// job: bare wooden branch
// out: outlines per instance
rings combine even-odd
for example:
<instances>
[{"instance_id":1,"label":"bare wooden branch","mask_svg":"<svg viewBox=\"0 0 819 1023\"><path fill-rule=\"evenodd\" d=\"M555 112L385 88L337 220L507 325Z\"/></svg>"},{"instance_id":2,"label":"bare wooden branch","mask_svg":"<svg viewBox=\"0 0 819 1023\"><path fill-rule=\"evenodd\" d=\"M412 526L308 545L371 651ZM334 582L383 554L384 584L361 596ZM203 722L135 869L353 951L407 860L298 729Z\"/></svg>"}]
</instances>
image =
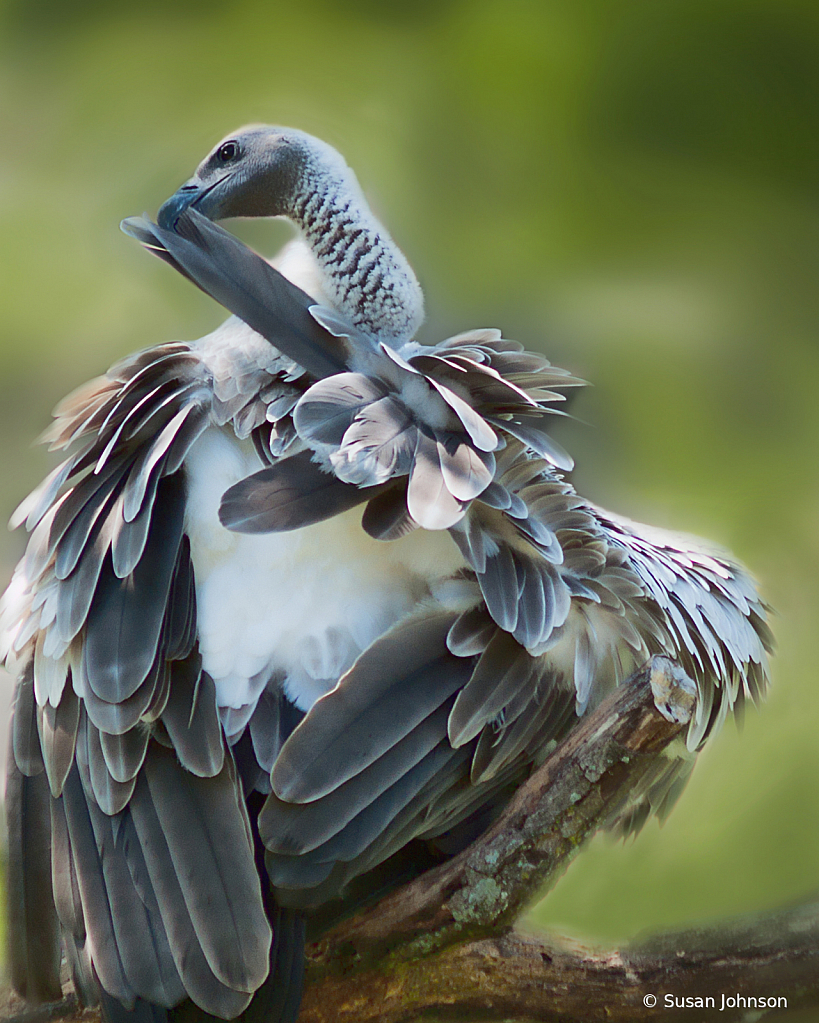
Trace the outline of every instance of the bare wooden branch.
<instances>
[{"instance_id":1,"label":"bare wooden branch","mask_svg":"<svg viewBox=\"0 0 819 1023\"><path fill-rule=\"evenodd\" d=\"M594 949L560 939L549 940L513 932L503 936L449 947L431 958L398 964L392 969L332 977L307 990L298 1023L409 1023L423 1015L442 1020L557 1023L634 1023L659 1019L682 1023L706 1023L761 1019L769 1010L819 1007L819 901L797 909L747 918L706 928L660 935L636 946L619 949Z\"/></svg>"}]
</instances>

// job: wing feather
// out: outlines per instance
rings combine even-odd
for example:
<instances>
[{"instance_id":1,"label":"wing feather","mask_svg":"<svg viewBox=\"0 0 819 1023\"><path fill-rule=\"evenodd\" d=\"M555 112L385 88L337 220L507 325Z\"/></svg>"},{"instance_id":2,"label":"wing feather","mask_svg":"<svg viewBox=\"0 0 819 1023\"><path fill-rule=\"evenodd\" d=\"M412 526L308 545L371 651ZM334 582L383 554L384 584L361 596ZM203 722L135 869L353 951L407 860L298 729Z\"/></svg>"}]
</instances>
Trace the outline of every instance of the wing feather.
<instances>
[{"instance_id":1,"label":"wing feather","mask_svg":"<svg viewBox=\"0 0 819 1023\"><path fill-rule=\"evenodd\" d=\"M99 732L101 749L109 773L116 782L125 783L135 778L145 760L150 734L148 728L135 727L120 734L103 731Z\"/></svg>"},{"instance_id":2,"label":"wing feather","mask_svg":"<svg viewBox=\"0 0 819 1023\"><path fill-rule=\"evenodd\" d=\"M498 629L479 660L470 679L458 695L448 722L449 737L453 747L459 747L470 741L490 722L531 682L536 669L536 662L509 633Z\"/></svg>"},{"instance_id":3,"label":"wing feather","mask_svg":"<svg viewBox=\"0 0 819 1023\"><path fill-rule=\"evenodd\" d=\"M89 807L76 763L65 783L62 797L79 891L87 927L86 933L95 969L104 988L127 1007L132 1007L136 996L126 976L121 959L105 878L105 860L101 858L95 837Z\"/></svg>"},{"instance_id":4,"label":"wing feather","mask_svg":"<svg viewBox=\"0 0 819 1023\"><path fill-rule=\"evenodd\" d=\"M181 763L187 770L200 777L214 777L221 772L225 755L224 744L217 706L215 685L211 677L201 670L201 659L197 653L183 661L175 661L171 667L170 696L161 717Z\"/></svg>"},{"instance_id":5,"label":"wing feather","mask_svg":"<svg viewBox=\"0 0 819 1023\"><path fill-rule=\"evenodd\" d=\"M413 520L407 507L407 490L406 481L399 481L372 497L367 504L362 517L362 528L375 539L386 541L399 539L419 528L418 523Z\"/></svg>"},{"instance_id":6,"label":"wing feather","mask_svg":"<svg viewBox=\"0 0 819 1023\"><path fill-rule=\"evenodd\" d=\"M452 656L446 649L446 636L456 616L450 612L438 612L401 622L370 646L331 692L318 701L284 745L272 774L273 788L279 798L291 802L306 802L330 792L378 759L458 689L471 672L472 662Z\"/></svg>"},{"instance_id":7,"label":"wing feather","mask_svg":"<svg viewBox=\"0 0 819 1023\"><path fill-rule=\"evenodd\" d=\"M322 327L309 311L316 303L265 261L225 231L190 209L179 217L173 232L139 217L123 221L123 229L182 272L200 287L318 379L347 369L346 352L341 341Z\"/></svg>"},{"instance_id":8,"label":"wing feather","mask_svg":"<svg viewBox=\"0 0 819 1023\"><path fill-rule=\"evenodd\" d=\"M369 766L322 798L305 803L284 802L271 793L259 817L260 837L269 851L294 855L312 851L340 832L360 813L409 772L446 737L446 723L450 708L451 699L431 714Z\"/></svg>"},{"instance_id":9,"label":"wing feather","mask_svg":"<svg viewBox=\"0 0 819 1023\"><path fill-rule=\"evenodd\" d=\"M85 676L91 689L103 701L115 703L132 696L145 679L155 661L172 575L181 541L184 509L184 483L178 474L162 481L158 490L156 504L143 557L127 579L118 579L108 558L103 568L88 615L84 653Z\"/></svg>"},{"instance_id":10,"label":"wing feather","mask_svg":"<svg viewBox=\"0 0 819 1023\"><path fill-rule=\"evenodd\" d=\"M297 529L329 518L367 501L381 491L381 487L362 487L342 481L312 461L310 452L303 452L284 459L251 475L233 486L223 496L219 514L222 524L235 531L246 533L275 532Z\"/></svg>"},{"instance_id":11,"label":"wing feather","mask_svg":"<svg viewBox=\"0 0 819 1023\"><path fill-rule=\"evenodd\" d=\"M10 747L19 770L27 777L34 777L44 772L45 768L38 730L34 691L33 662L28 662L23 668L16 687L10 730Z\"/></svg>"},{"instance_id":12,"label":"wing feather","mask_svg":"<svg viewBox=\"0 0 819 1023\"><path fill-rule=\"evenodd\" d=\"M252 848L232 769L227 762L214 778L199 778L180 767L174 753L157 745L146 760L143 772L148 796L168 845L186 906L209 965L218 981L235 991L253 992L267 976L271 932L264 912Z\"/></svg>"},{"instance_id":13,"label":"wing feather","mask_svg":"<svg viewBox=\"0 0 819 1023\"><path fill-rule=\"evenodd\" d=\"M52 795L58 796L62 790L63 785L73 762L80 716L80 703L71 686L66 686L56 707L50 702L45 703L43 707L38 709L38 724L42 754Z\"/></svg>"}]
</instances>

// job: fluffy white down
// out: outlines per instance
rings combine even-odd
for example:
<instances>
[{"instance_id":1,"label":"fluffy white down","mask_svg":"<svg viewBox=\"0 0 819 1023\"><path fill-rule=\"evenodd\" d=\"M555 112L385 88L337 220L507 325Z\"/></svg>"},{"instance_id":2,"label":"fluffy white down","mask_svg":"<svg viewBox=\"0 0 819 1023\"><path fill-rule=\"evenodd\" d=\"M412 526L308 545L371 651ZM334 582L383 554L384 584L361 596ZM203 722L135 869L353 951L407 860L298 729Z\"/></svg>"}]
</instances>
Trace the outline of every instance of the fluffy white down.
<instances>
[{"instance_id":1,"label":"fluffy white down","mask_svg":"<svg viewBox=\"0 0 819 1023\"><path fill-rule=\"evenodd\" d=\"M196 578L200 648L204 666L216 683L218 702L230 733L243 727L271 675L284 675L287 694L304 711L330 689L363 649L431 593L449 602L451 591L440 583L465 563L449 535L419 530L399 540L386 543L372 539L361 529L361 507L304 529L278 534L246 535L229 532L218 521L219 500L226 489L261 466L250 442L239 442L230 428L211 427L201 436L185 460L189 489L186 520Z\"/></svg>"}]
</instances>

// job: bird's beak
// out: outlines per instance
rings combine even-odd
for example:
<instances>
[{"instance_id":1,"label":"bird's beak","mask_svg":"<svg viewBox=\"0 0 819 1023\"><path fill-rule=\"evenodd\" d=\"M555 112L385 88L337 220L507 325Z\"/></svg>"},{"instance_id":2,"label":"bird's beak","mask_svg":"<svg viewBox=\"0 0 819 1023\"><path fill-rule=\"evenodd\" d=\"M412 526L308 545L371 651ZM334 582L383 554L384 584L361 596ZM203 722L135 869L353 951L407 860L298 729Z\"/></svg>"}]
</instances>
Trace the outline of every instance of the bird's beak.
<instances>
[{"instance_id":1,"label":"bird's beak","mask_svg":"<svg viewBox=\"0 0 819 1023\"><path fill-rule=\"evenodd\" d=\"M174 230L178 218L184 211L193 206L204 215L213 220L219 219L219 202L207 202L206 199L221 182L223 177L208 185L204 185L196 178L192 178L184 184L167 200L163 204L158 212L157 221L160 226L167 230Z\"/></svg>"}]
</instances>

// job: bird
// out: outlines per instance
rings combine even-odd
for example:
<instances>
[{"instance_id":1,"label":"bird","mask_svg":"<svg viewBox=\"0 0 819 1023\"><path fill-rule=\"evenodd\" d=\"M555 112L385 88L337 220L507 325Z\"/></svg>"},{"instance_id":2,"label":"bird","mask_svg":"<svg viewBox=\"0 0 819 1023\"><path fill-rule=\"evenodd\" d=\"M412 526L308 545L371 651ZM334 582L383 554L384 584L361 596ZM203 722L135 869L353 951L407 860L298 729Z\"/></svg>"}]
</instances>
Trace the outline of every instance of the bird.
<instances>
[{"instance_id":1,"label":"bird","mask_svg":"<svg viewBox=\"0 0 819 1023\"><path fill-rule=\"evenodd\" d=\"M293 1021L298 1013L307 931L462 849L494 821L519 786L592 707L657 653L673 658L697 685L697 708L685 740L663 761L617 822L624 833L671 809L706 739L766 691L772 639L766 606L751 575L727 553L703 541L637 524L585 500L571 485L572 459L548 431L579 379L494 329L472 329L433 345L418 342L424 295L409 262L370 209L353 172L334 147L300 130L252 124L224 138L151 220L131 217L122 228L209 294L233 315L199 341L161 343L126 358L61 402L44 439L64 458L12 516L31 536L0 606L1 655L16 678L7 792L10 971L14 988L31 1002L60 998L62 956L83 1004L100 1004L106 1022L224 1019ZM286 218L297 236L272 263L253 252L217 222L234 217Z\"/></svg>"}]
</instances>

